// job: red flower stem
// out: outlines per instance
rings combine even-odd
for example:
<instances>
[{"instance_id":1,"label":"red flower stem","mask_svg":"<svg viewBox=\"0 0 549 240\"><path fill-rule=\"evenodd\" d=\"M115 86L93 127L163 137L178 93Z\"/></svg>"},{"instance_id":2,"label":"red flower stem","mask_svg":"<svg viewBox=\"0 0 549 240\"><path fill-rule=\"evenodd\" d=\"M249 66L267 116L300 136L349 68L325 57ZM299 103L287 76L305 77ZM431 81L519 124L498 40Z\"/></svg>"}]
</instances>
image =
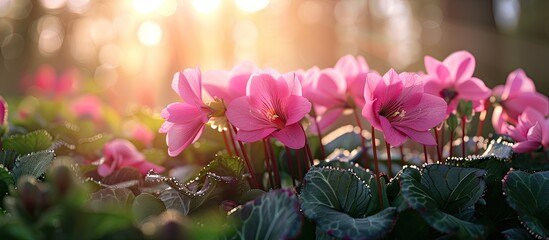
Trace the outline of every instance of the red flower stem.
<instances>
[{"instance_id":1,"label":"red flower stem","mask_svg":"<svg viewBox=\"0 0 549 240\"><path fill-rule=\"evenodd\" d=\"M461 133L462 142L461 147L462 145L462 157L465 157L466 155L466 145L465 141L466 127L466 116L462 116L462 130L461 128L462 135Z\"/></svg>"},{"instance_id":2,"label":"red flower stem","mask_svg":"<svg viewBox=\"0 0 549 240\"><path fill-rule=\"evenodd\" d=\"M445 135L445 130L444 132L445 126L445 122L443 122L440 130L441 132L441 141L440 139L441 144L440 147L442 159L442 163L446 162L445 161L445 159L443 155L444 151Z\"/></svg>"},{"instance_id":3,"label":"red flower stem","mask_svg":"<svg viewBox=\"0 0 549 240\"><path fill-rule=\"evenodd\" d=\"M227 131L229 132L230 139L236 156L240 156L238 150L234 136L233 132L231 128L230 127Z\"/></svg>"},{"instance_id":4,"label":"red flower stem","mask_svg":"<svg viewBox=\"0 0 549 240\"><path fill-rule=\"evenodd\" d=\"M387 162L388 171L387 173L389 178L392 178L392 172L391 157L391 153L390 144L386 142L386 146L387 158L388 161Z\"/></svg>"},{"instance_id":5,"label":"red flower stem","mask_svg":"<svg viewBox=\"0 0 549 240\"><path fill-rule=\"evenodd\" d=\"M273 176L272 173L273 171L271 166L271 162L270 155L267 145L267 140L265 139L263 139L263 144L265 159L266 166L269 183L272 188L275 188L275 184L273 180Z\"/></svg>"},{"instance_id":6,"label":"red flower stem","mask_svg":"<svg viewBox=\"0 0 549 240\"><path fill-rule=\"evenodd\" d=\"M482 132L485 120L489 106L490 106L489 101L485 101L485 106L484 110L480 113L479 118L479 122L476 135L477 137L477 141L482 136ZM478 142L475 142L475 154L478 154L479 147L478 146Z\"/></svg>"},{"instance_id":7,"label":"red flower stem","mask_svg":"<svg viewBox=\"0 0 549 240\"><path fill-rule=\"evenodd\" d=\"M240 141L238 141L239 147L246 164L246 165L251 176L253 188L261 188L261 186L257 179L250 161L247 155L242 142ZM239 131L235 128L237 127L232 126L234 132L235 134Z\"/></svg>"},{"instance_id":8,"label":"red flower stem","mask_svg":"<svg viewBox=\"0 0 549 240\"><path fill-rule=\"evenodd\" d=\"M363 153L364 166L365 168L369 168L369 165L368 152L366 148L365 139L363 135L363 130L361 122L357 112L356 108L353 108L355 119L359 128L360 133L361 145ZM373 137L374 136L372 132L372 139ZM373 138L372 141L374 141Z\"/></svg>"},{"instance_id":9,"label":"red flower stem","mask_svg":"<svg viewBox=\"0 0 549 240\"><path fill-rule=\"evenodd\" d=\"M298 179L301 183L303 177L302 174L302 169L300 156L301 154L300 155L301 150L299 149L297 149L295 150L297 163L298 171Z\"/></svg>"},{"instance_id":10,"label":"red flower stem","mask_svg":"<svg viewBox=\"0 0 549 240\"><path fill-rule=\"evenodd\" d=\"M374 160L375 171L377 186L378 196L378 200L380 208L380 209L383 208L383 203L381 193L382 195L380 180L380 174L378 165L376 147L375 130L373 126L371 127L372 137L372 144Z\"/></svg>"},{"instance_id":11,"label":"red flower stem","mask_svg":"<svg viewBox=\"0 0 549 240\"><path fill-rule=\"evenodd\" d=\"M438 134L439 131L435 128L433 129L434 131L436 142L437 145L435 146L436 148L437 154L437 158L440 163L442 160L442 156L441 149L439 148L441 140L440 142Z\"/></svg>"},{"instance_id":12,"label":"red flower stem","mask_svg":"<svg viewBox=\"0 0 549 240\"><path fill-rule=\"evenodd\" d=\"M401 165L402 168L405 164L404 153L403 145L402 144L399 148L401 157L400 161Z\"/></svg>"},{"instance_id":13,"label":"red flower stem","mask_svg":"<svg viewBox=\"0 0 549 240\"><path fill-rule=\"evenodd\" d=\"M281 179L279 170L278 163L277 159L275 158L274 151L272 147L272 145L269 139L266 140L267 145L267 149L269 150L270 157L274 173L275 180L276 186L280 188L282 186L281 183Z\"/></svg>"},{"instance_id":14,"label":"red flower stem","mask_svg":"<svg viewBox=\"0 0 549 240\"><path fill-rule=\"evenodd\" d=\"M425 164L428 164L428 158L427 149L426 145L423 145L424 155Z\"/></svg>"},{"instance_id":15,"label":"red flower stem","mask_svg":"<svg viewBox=\"0 0 549 240\"><path fill-rule=\"evenodd\" d=\"M450 146L449 153L449 157L452 157L453 155L453 140L454 130L450 130L449 133L449 148Z\"/></svg>"},{"instance_id":16,"label":"red flower stem","mask_svg":"<svg viewBox=\"0 0 549 240\"><path fill-rule=\"evenodd\" d=\"M314 161L310 148L310 146L309 146L307 138L305 138L305 149L307 153L310 167L314 166Z\"/></svg>"},{"instance_id":17,"label":"red flower stem","mask_svg":"<svg viewBox=\"0 0 549 240\"><path fill-rule=\"evenodd\" d=\"M322 141L322 136L321 131L319 127L318 121L317 120L315 116L314 118L314 122L317 129L318 138L319 140L320 152L321 156L320 156L322 160L324 160L326 155L325 152L325 150Z\"/></svg>"},{"instance_id":18,"label":"red flower stem","mask_svg":"<svg viewBox=\"0 0 549 240\"><path fill-rule=\"evenodd\" d=\"M230 156L234 156L232 151L229 146L227 137L226 132L226 130L224 130L221 132L223 137L225 147L227 151Z\"/></svg>"},{"instance_id":19,"label":"red flower stem","mask_svg":"<svg viewBox=\"0 0 549 240\"><path fill-rule=\"evenodd\" d=\"M289 147L285 147L286 151L286 155L289 172L290 177L291 175L292 183L294 188L296 187L296 183L294 175L293 165L291 161L290 152L291 149Z\"/></svg>"}]
</instances>

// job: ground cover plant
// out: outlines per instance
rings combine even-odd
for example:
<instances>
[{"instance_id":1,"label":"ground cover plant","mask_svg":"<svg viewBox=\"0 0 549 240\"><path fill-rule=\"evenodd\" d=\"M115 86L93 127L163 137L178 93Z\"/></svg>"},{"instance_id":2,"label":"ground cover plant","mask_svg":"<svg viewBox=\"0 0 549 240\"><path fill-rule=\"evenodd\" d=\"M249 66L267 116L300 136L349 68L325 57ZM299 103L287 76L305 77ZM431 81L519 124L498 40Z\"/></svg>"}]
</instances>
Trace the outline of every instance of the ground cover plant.
<instances>
[{"instance_id":1,"label":"ground cover plant","mask_svg":"<svg viewBox=\"0 0 549 240\"><path fill-rule=\"evenodd\" d=\"M0 99L0 235L2 239L401 239L549 239L549 99L537 91L532 81L521 68L510 73L505 83L491 89L475 76L475 57L466 51L457 51L441 61L429 56L425 57L425 69L399 73L392 69L383 74L371 69L363 57L343 56L332 68L299 70L286 73L244 62L229 70L184 69L173 76L172 89L180 99L157 112L143 106L136 106L121 115L107 100L71 87L72 80L39 71L23 99Z\"/></svg>"}]
</instances>

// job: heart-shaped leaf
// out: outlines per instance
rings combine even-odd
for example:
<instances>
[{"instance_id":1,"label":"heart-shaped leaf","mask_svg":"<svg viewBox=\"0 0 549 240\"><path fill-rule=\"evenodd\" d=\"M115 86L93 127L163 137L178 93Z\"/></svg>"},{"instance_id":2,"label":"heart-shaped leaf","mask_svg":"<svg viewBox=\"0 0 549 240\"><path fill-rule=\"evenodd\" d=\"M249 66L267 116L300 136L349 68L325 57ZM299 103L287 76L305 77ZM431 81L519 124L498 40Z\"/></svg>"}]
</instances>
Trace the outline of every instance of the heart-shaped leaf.
<instances>
[{"instance_id":1,"label":"heart-shaped leaf","mask_svg":"<svg viewBox=\"0 0 549 240\"><path fill-rule=\"evenodd\" d=\"M42 152L37 152L18 157L15 162L14 166L12 170L12 175L17 183L20 177L24 175L29 175L33 176L37 178L44 174L48 168L55 157L55 153L52 151L40 151Z\"/></svg>"},{"instance_id":2,"label":"heart-shaped leaf","mask_svg":"<svg viewBox=\"0 0 549 240\"><path fill-rule=\"evenodd\" d=\"M432 164L427 166L421 171L415 168L405 168L402 172L400 179L401 185L401 193L405 202L407 203L409 207L419 212L425 221L433 228L440 232L447 234L456 234L461 238L482 238L485 233L484 227L459 218L456 216L467 216L462 211L468 211L480 198L485 188L484 176L485 171L479 169L469 168L464 168L444 165Z\"/></svg>"},{"instance_id":3,"label":"heart-shaped leaf","mask_svg":"<svg viewBox=\"0 0 549 240\"><path fill-rule=\"evenodd\" d=\"M52 136L45 130L38 130L26 134L20 135L15 135L8 138L4 140L3 145L4 150L15 150L18 154L22 155L40 151L46 150L51 147L52 143Z\"/></svg>"},{"instance_id":4,"label":"heart-shaped leaf","mask_svg":"<svg viewBox=\"0 0 549 240\"><path fill-rule=\"evenodd\" d=\"M267 193L256 199L234 209L229 216L231 220L230 225L235 231L234 235L229 239L288 239L296 237L299 234L302 223L298 199L293 191L289 189L278 189Z\"/></svg>"},{"instance_id":5,"label":"heart-shaped leaf","mask_svg":"<svg viewBox=\"0 0 549 240\"><path fill-rule=\"evenodd\" d=\"M236 199L250 188L244 175L245 169L243 161L236 157L232 157L225 155L218 155L213 161L201 170L196 178L186 183L181 183L175 179L152 173L148 173L144 180L151 182L161 182L166 184L184 196L174 198L173 191L165 194L160 193L160 199L169 201L171 202L164 202L168 209L173 206L178 207L182 213L186 214L199 207L206 202L214 199L218 199L222 195L230 195L226 197ZM191 199L190 203L186 203L188 197Z\"/></svg>"},{"instance_id":6,"label":"heart-shaped leaf","mask_svg":"<svg viewBox=\"0 0 549 240\"><path fill-rule=\"evenodd\" d=\"M504 179L503 189L510 207L516 210L523 225L532 235L539 239L549 239L549 229L546 227L549 226L549 171L536 173L532 174L521 171L510 171Z\"/></svg>"},{"instance_id":7,"label":"heart-shaped leaf","mask_svg":"<svg viewBox=\"0 0 549 240\"><path fill-rule=\"evenodd\" d=\"M9 170L13 168L14 165L18 155L16 151L12 150L3 150L1 151L0 152L0 164L1 164L6 168Z\"/></svg>"},{"instance_id":8,"label":"heart-shaped leaf","mask_svg":"<svg viewBox=\"0 0 549 240\"><path fill-rule=\"evenodd\" d=\"M387 208L376 214L369 216L366 215L371 201L377 201L377 199L371 199L370 189L367 184L352 171L329 167L325 168L316 167L309 170L305 177L302 191L300 197L301 206L306 217L314 221L321 230L331 236L338 238L361 238L372 239L381 238L389 232L394 224L397 215L396 208Z\"/></svg>"},{"instance_id":9,"label":"heart-shaped leaf","mask_svg":"<svg viewBox=\"0 0 549 240\"><path fill-rule=\"evenodd\" d=\"M0 166L0 208L3 208L3 200L5 196L9 193L10 186L13 186L15 183L13 178L10 174L7 168L6 168L1 165Z\"/></svg>"},{"instance_id":10,"label":"heart-shaped leaf","mask_svg":"<svg viewBox=\"0 0 549 240\"><path fill-rule=\"evenodd\" d=\"M135 198L133 202L132 207L133 214L137 222L142 222L151 217L157 216L167 209L164 204L164 202L152 195L147 193L142 193Z\"/></svg>"}]
</instances>

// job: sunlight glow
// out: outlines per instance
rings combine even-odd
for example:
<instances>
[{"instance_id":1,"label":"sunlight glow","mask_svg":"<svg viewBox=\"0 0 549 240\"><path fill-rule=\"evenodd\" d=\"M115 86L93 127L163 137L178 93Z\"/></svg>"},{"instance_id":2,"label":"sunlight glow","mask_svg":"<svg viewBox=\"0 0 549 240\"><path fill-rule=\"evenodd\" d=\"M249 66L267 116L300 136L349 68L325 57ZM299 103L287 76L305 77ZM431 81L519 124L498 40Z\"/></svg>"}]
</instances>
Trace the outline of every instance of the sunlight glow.
<instances>
[{"instance_id":1,"label":"sunlight glow","mask_svg":"<svg viewBox=\"0 0 549 240\"><path fill-rule=\"evenodd\" d=\"M270 0L235 0L235 2L238 8L243 11L250 12L256 12L265 9L269 4Z\"/></svg>"},{"instance_id":2,"label":"sunlight glow","mask_svg":"<svg viewBox=\"0 0 549 240\"><path fill-rule=\"evenodd\" d=\"M136 11L143 14L149 14L156 10L160 8L164 1L162 0L133 0L132 3L133 6Z\"/></svg>"},{"instance_id":3,"label":"sunlight glow","mask_svg":"<svg viewBox=\"0 0 549 240\"><path fill-rule=\"evenodd\" d=\"M221 4L221 0L193 0L192 3L192 4L196 11L203 13L210 13L214 11L219 8L220 4Z\"/></svg>"},{"instance_id":4,"label":"sunlight glow","mask_svg":"<svg viewBox=\"0 0 549 240\"><path fill-rule=\"evenodd\" d=\"M148 46L152 46L158 44L162 38L162 34L163 34L161 27L156 23L151 21L146 21L140 25L138 32L138 37L140 42L145 45Z\"/></svg>"}]
</instances>

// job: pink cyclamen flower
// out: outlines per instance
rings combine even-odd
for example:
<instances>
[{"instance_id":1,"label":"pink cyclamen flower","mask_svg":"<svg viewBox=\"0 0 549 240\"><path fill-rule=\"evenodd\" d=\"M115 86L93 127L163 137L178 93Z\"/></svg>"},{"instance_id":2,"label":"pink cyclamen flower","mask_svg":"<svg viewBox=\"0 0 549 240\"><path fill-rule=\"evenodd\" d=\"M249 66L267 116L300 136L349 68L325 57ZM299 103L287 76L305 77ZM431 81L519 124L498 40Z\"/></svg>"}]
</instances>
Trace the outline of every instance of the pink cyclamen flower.
<instances>
[{"instance_id":1,"label":"pink cyclamen flower","mask_svg":"<svg viewBox=\"0 0 549 240\"><path fill-rule=\"evenodd\" d=\"M235 127L239 128L236 138L241 141L248 142L253 142L270 137L274 137L287 146L294 149L302 148L305 143L305 134L299 121L311 110L311 104L306 98L302 96L302 88L295 74L283 76L273 70L266 70L253 74L247 84L246 96L241 97L234 100L229 104L226 114L228 119Z\"/></svg>"},{"instance_id":2,"label":"pink cyclamen flower","mask_svg":"<svg viewBox=\"0 0 549 240\"><path fill-rule=\"evenodd\" d=\"M363 95L366 77L370 70L368 65L364 58L360 56L354 57L351 55L347 55L340 58L336 64L334 68L342 74L346 82L346 93L349 97L348 98L349 100L353 99L353 102L348 102L353 106L361 107L364 106L364 95Z\"/></svg>"},{"instance_id":3,"label":"pink cyclamen flower","mask_svg":"<svg viewBox=\"0 0 549 240\"><path fill-rule=\"evenodd\" d=\"M425 92L442 97L448 104L447 114L454 112L460 100L472 101L474 109L479 112L483 107L482 101L488 98L491 92L485 85L482 80L472 76L475 69L475 59L473 55L466 51L459 51L453 53L441 62L427 55L424 60L427 73L423 78L425 83Z\"/></svg>"},{"instance_id":4,"label":"pink cyclamen flower","mask_svg":"<svg viewBox=\"0 0 549 240\"><path fill-rule=\"evenodd\" d=\"M89 94L81 96L74 100L71 104L71 110L75 113L77 117L81 118L86 117L93 119L95 121L100 121L103 115L102 102L98 97L94 95Z\"/></svg>"},{"instance_id":5,"label":"pink cyclamen flower","mask_svg":"<svg viewBox=\"0 0 549 240\"><path fill-rule=\"evenodd\" d=\"M318 70L313 74L309 74L310 82L307 88L304 88L304 96L308 98L313 103L313 107L316 115L316 120L321 131L327 128L331 125L341 116L346 109L352 109L352 103L349 103L349 98L346 93L347 89L347 83L343 75L338 71L331 68ZM316 126L314 123L311 127L313 132L317 132Z\"/></svg>"},{"instance_id":6,"label":"pink cyclamen flower","mask_svg":"<svg viewBox=\"0 0 549 240\"><path fill-rule=\"evenodd\" d=\"M100 164L97 169L99 176L106 176L110 174L116 170L120 169L124 167L129 167L136 168L141 174L145 175L148 171L152 169L156 172L160 172L164 171L164 167L156 165L152 163L146 161L144 155L138 151L132 143L124 139L115 139L105 145L103 151L104 155L104 159Z\"/></svg>"},{"instance_id":7,"label":"pink cyclamen flower","mask_svg":"<svg viewBox=\"0 0 549 240\"><path fill-rule=\"evenodd\" d=\"M494 109L492 116L492 123L496 132L499 133L507 133L508 124L516 125L518 122L518 117L525 109L529 107L538 112L544 116L549 115L549 101L546 96L537 92L533 82L525 73L522 69L517 69L508 75L505 85L498 85L493 90L494 102L497 104Z\"/></svg>"},{"instance_id":8,"label":"pink cyclamen flower","mask_svg":"<svg viewBox=\"0 0 549 240\"><path fill-rule=\"evenodd\" d=\"M8 107L7 103L1 95L0 98L0 137L4 134L7 129L7 123L8 111ZM1 138L0 141L1 143Z\"/></svg>"},{"instance_id":9,"label":"pink cyclamen flower","mask_svg":"<svg viewBox=\"0 0 549 240\"><path fill-rule=\"evenodd\" d=\"M167 133L166 140L168 147L168 152L170 156L177 156L187 147L198 140L202 133L205 125L208 122L211 112L210 108L202 101L202 83L200 69L186 69L175 74L172 81L172 89L182 98L184 102L171 103L165 108L161 112L162 117L166 120L158 131L161 133Z\"/></svg>"},{"instance_id":10,"label":"pink cyclamen flower","mask_svg":"<svg viewBox=\"0 0 549 240\"><path fill-rule=\"evenodd\" d=\"M535 125L530 128L527 133L525 141L518 141L513 147L513 151L520 153L529 152L537 150L540 146L543 147L544 151L549 147L549 119L543 119L543 120L536 122Z\"/></svg>"},{"instance_id":11,"label":"pink cyclamen flower","mask_svg":"<svg viewBox=\"0 0 549 240\"><path fill-rule=\"evenodd\" d=\"M37 94L45 96L52 96L56 98L64 96L70 93L74 89L77 82L79 78L79 74L77 68L73 68L65 70L62 75L58 76L55 70L52 66L48 65L42 65L37 71L34 78L27 76L25 80L22 82L23 88L27 89L30 88L36 91Z\"/></svg>"},{"instance_id":12,"label":"pink cyclamen flower","mask_svg":"<svg viewBox=\"0 0 549 240\"><path fill-rule=\"evenodd\" d=\"M405 142L407 137L421 144L428 145L436 145L436 141L428 130L443 122L446 113L447 105L444 99L437 96L425 93L423 84L420 76L414 73L402 73L398 74L392 69L391 69L382 77L375 73L368 74L366 84L364 91L365 104L361 114L370 122L373 127L383 132L386 140L390 145L396 147L401 145Z\"/></svg>"},{"instance_id":13,"label":"pink cyclamen flower","mask_svg":"<svg viewBox=\"0 0 549 240\"><path fill-rule=\"evenodd\" d=\"M531 107L526 107L523 113L519 115L517 124L513 126L514 125L505 125L508 127L504 130L517 142L527 141L528 132L535 124L539 122L543 122L545 118L543 114L539 112L535 109Z\"/></svg>"},{"instance_id":14,"label":"pink cyclamen flower","mask_svg":"<svg viewBox=\"0 0 549 240\"><path fill-rule=\"evenodd\" d=\"M8 111L8 107L7 103L1 95L0 97L0 126L4 126L7 122Z\"/></svg>"},{"instance_id":15,"label":"pink cyclamen flower","mask_svg":"<svg viewBox=\"0 0 549 240\"><path fill-rule=\"evenodd\" d=\"M204 72L203 77L203 87L211 97L223 99L223 100L227 105L234 99L246 95L246 86L251 74L258 68L253 63L245 61L235 66L230 72L222 70Z\"/></svg>"}]
</instances>

